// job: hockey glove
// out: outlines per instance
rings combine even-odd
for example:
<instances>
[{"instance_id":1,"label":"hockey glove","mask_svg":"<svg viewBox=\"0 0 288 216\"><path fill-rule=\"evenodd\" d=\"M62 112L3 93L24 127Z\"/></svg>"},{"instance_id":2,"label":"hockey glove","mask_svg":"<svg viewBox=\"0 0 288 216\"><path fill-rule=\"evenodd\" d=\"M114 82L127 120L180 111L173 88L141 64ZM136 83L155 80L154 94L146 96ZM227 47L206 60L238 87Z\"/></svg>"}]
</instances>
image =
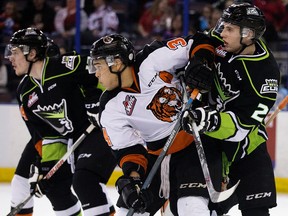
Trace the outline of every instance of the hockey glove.
<instances>
[{"instance_id":1,"label":"hockey glove","mask_svg":"<svg viewBox=\"0 0 288 216\"><path fill-rule=\"evenodd\" d=\"M43 179L43 175L39 174L39 168L33 164L31 164L30 169L29 179L30 187L30 193L31 195L35 195L36 197L40 198L48 192L50 186L47 179Z\"/></svg>"},{"instance_id":2,"label":"hockey glove","mask_svg":"<svg viewBox=\"0 0 288 216\"><path fill-rule=\"evenodd\" d=\"M211 110L207 107L200 107L193 110L186 110L183 112L181 122L183 130L190 134L193 134L192 124L193 120L195 122L197 127L195 128L199 133L210 132L214 131L219 129L220 125L220 117L219 113L215 110Z\"/></svg>"},{"instance_id":3,"label":"hockey glove","mask_svg":"<svg viewBox=\"0 0 288 216\"><path fill-rule=\"evenodd\" d=\"M144 213L147 208L147 207L151 205L153 201L153 194L148 190L141 190L141 188L143 184L140 179L141 178L135 178L124 176L120 176L116 182L116 188L121 197L128 208L132 208L138 213Z\"/></svg>"},{"instance_id":4,"label":"hockey glove","mask_svg":"<svg viewBox=\"0 0 288 216\"><path fill-rule=\"evenodd\" d=\"M189 88L194 89L198 89L202 94L211 90L211 86L212 84L215 71L214 63L208 63L205 59L201 59L198 57L194 56L190 61L186 67L185 70L185 83Z\"/></svg>"},{"instance_id":5,"label":"hockey glove","mask_svg":"<svg viewBox=\"0 0 288 216\"><path fill-rule=\"evenodd\" d=\"M88 118L91 124L95 125L97 127L99 126L98 119L98 115L99 117L98 113L96 114L92 113L88 111L87 112Z\"/></svg>"}]
</instances>

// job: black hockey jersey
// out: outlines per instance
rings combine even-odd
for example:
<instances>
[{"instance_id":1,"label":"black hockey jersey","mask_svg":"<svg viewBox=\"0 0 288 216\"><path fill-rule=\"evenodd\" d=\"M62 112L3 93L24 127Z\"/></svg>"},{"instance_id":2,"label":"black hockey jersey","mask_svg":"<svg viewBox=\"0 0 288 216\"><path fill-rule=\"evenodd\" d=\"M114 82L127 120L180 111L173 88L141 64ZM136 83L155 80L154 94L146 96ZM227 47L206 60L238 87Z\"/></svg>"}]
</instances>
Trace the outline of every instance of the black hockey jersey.
<instances>
[{"instance_id":1,"label":"black hockey jersey","mask_svg":"<svg viewBox=\"0 0 288 216\"><path fill-rule=\"evenodd\" d=\"M85 104L88 101L95 101L93 106L97 107L99 98L103 90L97 89L98 80L93 74L89 74L87 68L87 57L82 57L77 54L72 56L63 56L60 58L45 58L44 63L41 80L37 80L31 76L26 75L22 80L18 87L17 94L22 116L25 120L32 137L36 142L39 138L46 139L61 138L61 137L77 139L90 124L87 116Z\"/></svg>"},{"instance_id":2,"label":"black hockey jersey","mask_svg":"<svg viewBox=\"0 0 288 216\"><path fill-rule=\"evenodd\" d=\"M214 79L214 84L210 93L209 100L210 105L221 112L221 126L218 131L205 133L208 135L226 142L225 148L229 149L229 157L231 161L237 157L241 158L250 153L262 143L264 143L267 138L264 122L265 118L274 104L277 96L280 74L277 63L273 56L272 52L268 48L262 40L256 41L256 49L254 55L234 55L223 50L221 38L212 31L211 36L216 43L216 56L215 60L216 66L216 75Z\"/></svg>"}]
</instances>

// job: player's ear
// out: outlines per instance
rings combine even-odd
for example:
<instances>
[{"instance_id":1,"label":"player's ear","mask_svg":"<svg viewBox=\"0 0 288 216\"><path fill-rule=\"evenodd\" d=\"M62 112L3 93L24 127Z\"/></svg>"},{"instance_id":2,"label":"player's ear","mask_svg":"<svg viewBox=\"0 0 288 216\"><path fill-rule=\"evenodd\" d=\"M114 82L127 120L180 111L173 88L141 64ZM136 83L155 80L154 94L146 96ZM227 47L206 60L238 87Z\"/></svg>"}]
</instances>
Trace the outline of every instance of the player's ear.
<instances>
[{"instance_id":1,"label":"player's ear","mask_svg":"<svg viewBox=\"0 0 288 216\"><path fill-rule=\"evenodd\" d=\"M35 58L37 54L36 50L32 48L29 52L28 56L28 60L34 60L34 58Z\"/></svg>"},{"instance_id":2,"label":"player's ear","mask_svg":"<svg viewBox=\"0 0 288 216\"><path fill-rule=\"evenodd\" d=\"M116 67L117 71L121 69L123 67L123 63L121 59L119 58L115 58L114 60L114 64Z\"/></svg>"}]
</instances>

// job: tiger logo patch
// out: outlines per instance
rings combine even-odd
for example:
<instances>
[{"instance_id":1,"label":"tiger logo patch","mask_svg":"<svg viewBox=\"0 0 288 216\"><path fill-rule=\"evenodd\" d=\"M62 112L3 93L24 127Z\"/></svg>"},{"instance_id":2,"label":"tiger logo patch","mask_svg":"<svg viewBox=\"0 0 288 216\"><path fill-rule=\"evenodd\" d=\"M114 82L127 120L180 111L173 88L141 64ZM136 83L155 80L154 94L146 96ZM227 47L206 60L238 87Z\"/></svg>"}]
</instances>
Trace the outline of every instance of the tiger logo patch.
<instances>
[{"instance_id":1,"label":"tiger logo patch","mask_svg":"<svg viewBox=\"0 0 288 216\"><path fill-rule=\"evenodd\" d=\"M183 106L182 95L180 91L176 88L172 87L167 87L165 86L159 90L155 95L152 100L146 108L146 109L151 110L155 117L160 120L163 121L167 122L171 122L175 121L178 117L178 115L181 111Z\"/></svg>"}]
</instances>

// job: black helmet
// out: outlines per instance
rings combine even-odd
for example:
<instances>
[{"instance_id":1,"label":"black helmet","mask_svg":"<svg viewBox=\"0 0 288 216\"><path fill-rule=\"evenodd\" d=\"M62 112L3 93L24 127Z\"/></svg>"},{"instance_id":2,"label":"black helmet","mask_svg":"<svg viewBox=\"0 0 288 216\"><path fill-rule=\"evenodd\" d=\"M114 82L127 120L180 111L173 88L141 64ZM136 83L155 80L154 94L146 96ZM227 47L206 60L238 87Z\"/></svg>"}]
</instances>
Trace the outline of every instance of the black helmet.
<instances>
[{"instance_id":1,"label":"black helmet","mask_svg":"<svg viewBox=\"0 0 288 216\"><path fill-rule=\"evenodd\" d=\"M254 39L259 39L264 33L266 29L265 18L261 10L257 7L248 3L244 3L240 4L233 4L223 11L223 13L220 19L222 21L230 23L235 25L240 26L241 30L243 30L243 28L248 28L254 31ZM221 25L220 28L221 30Z\"/></svg>"},{"instance_id":2,"label":"black helmet","mask_svg":"<svg viewBox=\"0 0 288 216\"><path fill-rule=\"evenodd\" d=\"M48 46L48 39L40 29L28 27L30 28L19 30L13 34L10 40L10 44L7 46L13 47L17 46L21 47L23 52L25 56L26 55L30 52L31 48L32 48L36 50L38 59L42 59L45 57L47 48Z\"/></svg>"},{"instance_id":3,"label":"black helmet","mask_svg":"<svg viewBox=\"0 0 288 216\"><path fill-rule=\"evenodd\" d=\"M122 60L125 65L130 65L134 62L135 58L134 48L132 44L128 39L121 35L117 34L112 34L110 35L101 37L101 38L93 43L91 48L90 51L90 56L92 59L96 59L105 58L109 56L118 57Z\"/></svg>"}]
</instances>

